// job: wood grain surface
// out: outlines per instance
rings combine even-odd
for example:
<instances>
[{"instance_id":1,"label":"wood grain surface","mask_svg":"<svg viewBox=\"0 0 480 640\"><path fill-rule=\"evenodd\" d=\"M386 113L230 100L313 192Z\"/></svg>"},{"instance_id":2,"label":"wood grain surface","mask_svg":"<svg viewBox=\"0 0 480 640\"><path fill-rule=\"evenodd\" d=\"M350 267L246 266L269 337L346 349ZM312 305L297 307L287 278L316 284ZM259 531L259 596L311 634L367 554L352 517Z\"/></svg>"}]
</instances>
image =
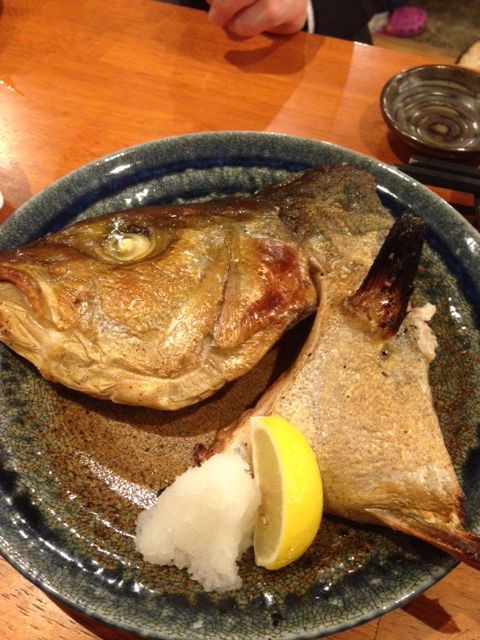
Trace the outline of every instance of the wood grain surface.
<instances>
[{"instance_id":1,"label":"wood grain surface","mask_svg":"<svg viewBox=\"0 0 480 640\"><path fill-rule=\"evenodd\" d=\"M432 61L409 53L303 34L290 37L261 36L250 40L233 39L209 23L204 13L148 0L76 0L18 0L0 3L0 117L0 189L6 201L0 212L0 222L31 196L66 173L105 154L149 140L197 131L244 130L280 132L333 142L389 163L406 162L411 152L389 134L381 116L378 99L383 84L400 69ZM366 624L335 636L340 640L480 640L480 574L460 565L439 583L407 605ZM4 560L0 560L0 640L47 640L123 639L127 635L101 626L66 610L10 567ZM469 208L470 197L446 190L436 191L450 203Z\"/></svg>"}]
</instances>

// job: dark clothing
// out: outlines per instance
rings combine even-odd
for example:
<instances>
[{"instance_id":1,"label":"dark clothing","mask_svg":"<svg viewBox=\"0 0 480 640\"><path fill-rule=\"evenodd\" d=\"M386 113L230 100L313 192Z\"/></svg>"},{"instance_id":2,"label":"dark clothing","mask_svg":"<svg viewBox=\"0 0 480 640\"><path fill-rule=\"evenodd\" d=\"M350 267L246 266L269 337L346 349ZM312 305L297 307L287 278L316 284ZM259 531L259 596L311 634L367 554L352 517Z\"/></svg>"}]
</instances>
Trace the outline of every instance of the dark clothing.
<instances>
[{"instance_id":1,"label":"dark clothing","mask_svg":"<svg viewBox=\"0 0 480 640\"><path fill-rule=\"evenodd\" d=\"M369 19L382 7L383 0L312 0L313 11L315 16L315 33L350 40L371 43L371 38L368 28ZM208 10L210 6L203 0L162 0L170 3L199 9Z\"/></svg>"},{"instance_id":2,"label":"dark clothing","mask_svg":"<svg viewBox=\"0 0 480 640\"><path fill-rule=\"evenodd\" d=\"M368 22L377 11L382 3L381 0L312 0L312 4L315 17L315 33L339 38L349 40L371 43L371 37L368 28Z\"/></svg>"}]
</instances>

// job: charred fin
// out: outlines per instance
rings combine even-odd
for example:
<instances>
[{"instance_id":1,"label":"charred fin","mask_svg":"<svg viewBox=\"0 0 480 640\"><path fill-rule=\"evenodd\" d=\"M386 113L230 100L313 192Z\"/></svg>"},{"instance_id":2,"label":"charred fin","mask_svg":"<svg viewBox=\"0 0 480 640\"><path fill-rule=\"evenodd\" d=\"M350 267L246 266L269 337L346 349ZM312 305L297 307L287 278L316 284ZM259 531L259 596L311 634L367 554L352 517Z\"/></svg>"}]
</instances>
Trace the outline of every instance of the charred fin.
<instances>
[{"instance_id":1,"label":"charred fin","mask_svg":"<svg viewBox=\"0 0 480 640\"><path fill-rule=\"evenodd\" d=\"M444 551L459 560L480 571L480 535L465 531L460 525L442 528L426 522L412 514L372 508L367 510L378 518L379 523L383 524L407 534L415 536Z\"/></svg>"},{"instance_id":2,"label":"charred fin","mask_svg":"<svg viewBox=\"0 0 480 640\"><path fill-rule=\"evenodd\" d=\"M406 315L408 303L412 293L414 279L417 272L422 250L426 225L418 216L411 211L407 211L400 216L390 230L366 277L356 292L347 299L346 304L356 315L366 319L375 330L379 329L385 338L389 338L395 334Z\"/></svg>"}]
</instances>

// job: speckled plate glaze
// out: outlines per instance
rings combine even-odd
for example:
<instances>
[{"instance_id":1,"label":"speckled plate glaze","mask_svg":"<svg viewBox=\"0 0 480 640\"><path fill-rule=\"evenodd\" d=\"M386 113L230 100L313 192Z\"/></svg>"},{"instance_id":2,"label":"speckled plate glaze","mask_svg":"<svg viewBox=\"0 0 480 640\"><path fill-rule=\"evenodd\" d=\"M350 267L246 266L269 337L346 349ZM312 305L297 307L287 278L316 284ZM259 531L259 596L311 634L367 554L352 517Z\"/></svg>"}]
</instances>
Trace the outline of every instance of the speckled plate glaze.
<instances>
[{"instance_id":1,"label":"speckled plate glaze","mask_svg":"<svg viewBox=\"0 0 480 640\"><path fill-rule=\"evenodd\" d=\"M148 566L134 550L133 535L136 516L190 459L194 443L210 441L215 429L235 417L260 394L297 351L308 328L305 323L288 335L252 372L200 405L171 414L115 405L78 394L44 381L30 365L3 346L0 351L0 542L3 555L33 582L71 607L115 627L149 638L213 639L302 638L322 636L355 626L406 602L440 579L456 564L451 558L419 541L382 528L360 526L327 517L316 542L297 563L275 573L256 568L249 553L243 558L240 569L245 587L225 595L207 594L181 570ZM393 168L334 145L275 134L228 132L171 138L127 149L100 159L68 175L26 203L0 228L0 247L21 244L78 219L140 204L192 200L237 192L250 192L262 185L311 166L349 161L375 174L380 197L395 215L409 205L429 222L429 243L417 281L417 298L432 300L439 308L433 324L441 346L431 371L435 400L448 447L466 494L467 525L480 531L480 395L480 351L478 321L480 290L480 237L454 210L426 189Z\"/></svg>"},{"instance_id":2,"label":"speckled plate glaze","mask_svg":"<svg viewBox=\"0 0 480 640\"><path fill-rule=\"evenodd\" d=\"M427 154L456 158L466 157L480 153L480 73L464 67L453 65L429 64L404 70L390 79L383 88L380 99L380 104L383 116L390 129L406 143Z\"/></svg>"}]
</instances>

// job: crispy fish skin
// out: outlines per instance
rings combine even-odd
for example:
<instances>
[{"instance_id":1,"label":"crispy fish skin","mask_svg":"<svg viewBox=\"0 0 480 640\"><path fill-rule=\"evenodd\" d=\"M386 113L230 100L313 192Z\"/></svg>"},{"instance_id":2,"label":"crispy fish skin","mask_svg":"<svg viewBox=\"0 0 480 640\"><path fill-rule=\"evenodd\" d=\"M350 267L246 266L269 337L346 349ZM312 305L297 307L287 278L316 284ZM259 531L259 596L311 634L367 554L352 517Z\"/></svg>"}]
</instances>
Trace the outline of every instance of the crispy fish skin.
<instances>
[{"instance_id":1,"label":"crispy fish skin","mask_svg":"<svg viewBox=\"0 0 480 640\"><path fill-rule=\"evenodd\" d=\"M376 194L376 183L374 177L366 171L347 164L340 164L307 170L281 183L266 186L257 192L256 197L260 202L271 202L279 207L281 220L309 250L324 274L336 269L336 275L341 278L360 267L369 267L392 224L392 216L385 210Z\"/></svg>"},{"instance_id":2,"label":"crispy fish skin","mask_svg":"<svg viewBox=\"0 0 480 640\"><path fill-rule=\"evenodd\" d=\"M291 325L314 310L318 298L310 277L307 257L298 242L279 219L276 206L243 197L202 204L146 208L108 215L78 223L23 247L0 252L0 339L35 365L46 378L89 394L122 403L176 410L208 396L229 381L248 371Z\"/></svg>"},{"instance_id":3,"label":"crispy fish skin","mask_svg":"<svg viewBox=\"0 0 480 640\"><path fill-rule=\"evenodd\" d=\"M372 196L352 197L358 205L352 206L350 222L341 223L346 242L343 250L337 252L338 239L333 225L330 233L324 231L330 225L312 202L308 222L298 220L297 232L307 240L320 266L315 277L321 302L311 333L296 362L264 395L254 408L220 433L211 449L198 454L208 456L218 451L248 448L249 438L248 423L250 416L279 414L303 430L316 452L322 475L326 512L360 522L382 524L423 539L475 567L480 569L480 537L465 531L461 523L463 512L463 495L448 454L434 407L428 376L428 359L419 346L417 330L429 331L413 312L405 314L415 269L406 261L398 268L404 252L420 253L401 233L396 235L372 267L371 263L379 248L378 235L372 230L369 219L362 216L362 209ZM342 209L352 204L351 195L360 190L373 190L368 178L361 186L356 173L346 191L348 196L343 200L338 186L333 186L333 196L340 219L344 218ZM328 201L330 179L337 171L329 168L324 175L308 175L299 178L292 191L307 180L314 200L317 187ZM387 218L376 207L370 215L384 231ZM288 216L292 216L291 225L296 228L295 209L288 204L288 183L284 183ZM358 245L351 261L347 250L354 235ZM341 173L348 183L348 171L346 167ZM384 317L378 303L383 300ZM326 265L324 255L330 256Z\"/></svg>"}]
</instances>

